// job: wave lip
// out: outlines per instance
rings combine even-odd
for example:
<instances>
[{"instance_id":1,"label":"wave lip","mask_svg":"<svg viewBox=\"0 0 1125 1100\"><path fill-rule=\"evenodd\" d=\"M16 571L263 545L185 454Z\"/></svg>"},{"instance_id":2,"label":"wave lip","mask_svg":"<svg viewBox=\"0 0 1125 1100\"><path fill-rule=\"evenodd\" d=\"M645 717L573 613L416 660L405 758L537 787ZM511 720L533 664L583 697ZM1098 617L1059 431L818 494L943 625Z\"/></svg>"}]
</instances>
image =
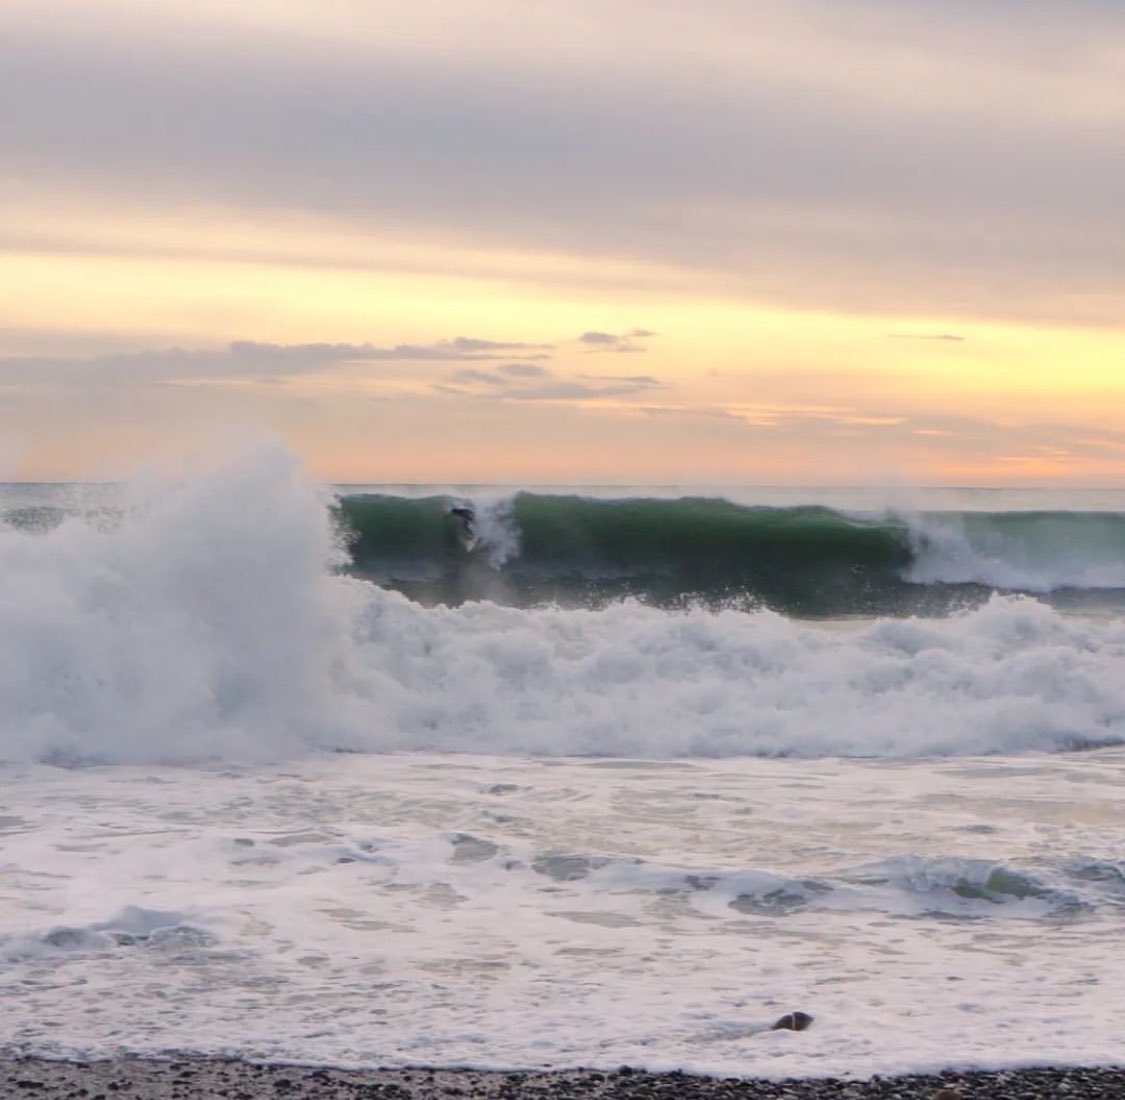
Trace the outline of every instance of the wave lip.
<instances>
[{"instance_id":1,"label":"wave lip","mask_svg":"<svg viewBox=\"0 0 1125 1100\"><path fill-rule=\"evenodd\" d=\"M914 557L906 575L909 580L923 584L978 584L1005 592L1048 593L1062 589L1125 589L1125 514L1100 512L1043 512L975 513L928 513L912 518L910 533Z\"/></svg>"},{"instance_id":2,"label":"wave lip","mask_svg":"<svg viewBox=\"0 0 1125 1100\"><path fill-rule=\"evenodd\" d=\"M956 857L938 858L904 855L869 865L848 876L848 880L860 887L880 893L893 892L899 896L901 909L904 914L981 917L1000 907L1012 915L1033 918L1074 916L1093 907L1092 903L1075 891L1047 883L1037 874L985 859Z\"/></svg>"},{"instance_id":3,"label":"wave lip","mask_svg":"<svg viewBox=\"0 0 1125 1100\"><path fill-rule=\"evenodd\" d=\"M1095 860L1023 867L992 859L905 853L863 865L795 876L756 867L684 867L627 855L552 849L514 853L505 846L462 833L445 838L453 846L452 864L461 866L457 889L471 895L480 863L496 860L483 880L493 884L496 871L546 880L532 888L584 900L592 907L623 896L675 896L700 914L720 919L733 911L748 917L783 920L817 912L879 912L893 917L968 920L1075 920L1109 907L1125 906L1125 873L1115 863ZM414 862L410 853L399 853L407 862Z\"/></svg>"},{"instance_id":4,"label":"wave lip","mask_svg":"<svg viewBox=\"0 0 1125 1100\"><path fill-rule=\"evenodd\" d=\"M1090 890L1057 869L1041 868L1031 871L988 859L957 857L927 857L905 853L852 870L843 870L812 878L792 879L762 871L724 872L692 877L701 880L701 888L721 895L730 908L751 916L783 918L821 909L837 911L875 911L906 918L1071 920L1098 910L1105 902L1114 903L1100 890Z\"/></svg>"},{"instance_id":5,"label":"wave lip","mask_svg":"<svg viewBox=\"0 0 1125 1100\"><path fill-rule=\"evenodd\" d=\"M11 963L37 960L60 962L75 958L104 956L120 948L140 947L179 954L213 946L218 941L211 933L191 923L186 913L127 906L109 919L84 925L57 925L40 934L34 933L8 937L0 941L0 960Z\"/></svg>"}]
</instances>

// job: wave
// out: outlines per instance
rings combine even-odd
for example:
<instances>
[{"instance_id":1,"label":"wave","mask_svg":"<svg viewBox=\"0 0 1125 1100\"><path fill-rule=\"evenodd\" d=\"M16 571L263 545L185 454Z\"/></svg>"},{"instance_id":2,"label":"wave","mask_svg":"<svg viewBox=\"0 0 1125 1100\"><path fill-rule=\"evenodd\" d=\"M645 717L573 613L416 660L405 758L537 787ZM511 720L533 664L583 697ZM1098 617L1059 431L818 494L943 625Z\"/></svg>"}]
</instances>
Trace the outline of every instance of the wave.
<instances>
[{"instance_id":1,"label":"wave","mask_svg":"<svg viewBox=\"0 0 1125 1100\"><path fill-rule=\"evenodd\" d=\"M712 497L602 497L534 492L475 499L440 494L419 497L381 493L339 495L332 510L344 544L348 571L430 606L484 600L524 608L548 606L599 608L630 598L658 607L761 607L800 617L938 614L980 605L995 593L1036 595L1061 608L1125 610L1125 511L848 511L821 505L783 506L750 505ZM131 504L72 487L71 501L19 501L0 514L1 527L44 534L77 517L104 529L120 523Z\"/></svg>"},{"instance_id":2,"label":"wave","mask_svg":"<svg viewBox=\"0 0 1125 1100\"><path fill-rule=\"evenodd\" d=\"M0 529L0 760L57 763L181 762L276 759L312 751L423 751L661 758L760 755L895 757L1077 749L1125 742L1125 621L1119 616L1069 616L1031 598L1003 596L946 618L883 618L827 623L806 622L765 610L695 607L670 612L629 599L599 608L513 607L487 601L429 607L345 573L350 559L333 519L333 502L284 451L267 450L201 479L131 500L114 524L70 516L49 530ZM880 528L857 525L853 546L864 561L882 560ZM841 520L818 509L802 516L836 548ZM750 523L777 521L792 539L788 512ZM520 560L528 553L528 536L521 533Z\"/></svg>"},{"instance_id":3,"label":"wave","mask_svg":"<svg viewBox=\"0 0 1125 1100\"><path fill-rule=\"evenodd\" d=\"M292 877L336 871L376 850L387 877L402 889L454 888L461 899L506 888L531 897L542 889L536 879L549 879L556 902L549 915L587 926L627 928L640 923L635 911L675 899L680 916L721 923L745 917L760 921L801 923L809 914L868 912L897 918L979 922L1048 921L1055 926L1119 908L1122 900L1079 866L1041 859L1028 866L975 858L899 855L852 871L844 866L803 879L755 868L717 866L698 870L632 857L539 851L529 844L496 844L461 834L429 836L413 844L376 843L365 839L330 847L301 837L270 858L280 874ZM44 967L140 955L157 964L196 967L242 961L255 953L244 945L228 942L229 924L222 914L199 906L188 910L160 910L129 904L105 919L27 928L0 936L0 964L29 963ZM621 897L634 899L633 914L621 906ZM470 859L463 856L467 842L477 845Z\"/></svg>"},{"instance_id":4,"label":"wave","mask_svg":"<svg viewBox=\"0 0 1125 1100\"><path fill-rule=\"evenodd\" d=\"M349 536L353 572L430 604L486 599L522 607L548 605L601 607L629 596L663 608L688 604L762 606L793 615L816 617L856 614L933 614L982 603L993 592L1040 594L1063 606L1125 606L1125 514L1100 512L947 512L851 514L823 506L778 507L750 506L713 498L609 499L524 492L482 504L446 496L412 498L369 493L341 498L339 517Z\"/></svg>"},{"instance_id":5,"label":"wave","mask_svg":"<svg viewBox=\"0 0 1125 1100\"><path fill-rule=\"evenodd\" d=\"M217 938L206 930L189 923L184 913L148 909L129 905L108 920L78 926L58 925L39 933L0 937L0 963L35 961L41 963L79 957L105 956L120 948L141 948L177 956L177 961L200 964L202 951L217 943Z\"/></svg>"},{"instance_id":6,"label":"wave","mask_svg":"<svg viewBox=\"0 0 1125 1100\"><path fill-rule=\"evenodd\" d=\"M1103 884L1069 868L1046 865L1031 871L996 861L952 856L934 858L905 853L855 870L842 869L815 877L796 878L758 869L713 869L691 872L634 859L553 855L569 872L558 880L586 879L597 892L630 891L681 894L702 911L720 919L728 909L751 916L784 918L815 910L869 910L909 917L925 916L976 919L1002 915L1028 918L1067 917L1120 903L1114 893L1100 888ZM533 863L533 871L549 874Z\"/></svg>"}]
</instances>

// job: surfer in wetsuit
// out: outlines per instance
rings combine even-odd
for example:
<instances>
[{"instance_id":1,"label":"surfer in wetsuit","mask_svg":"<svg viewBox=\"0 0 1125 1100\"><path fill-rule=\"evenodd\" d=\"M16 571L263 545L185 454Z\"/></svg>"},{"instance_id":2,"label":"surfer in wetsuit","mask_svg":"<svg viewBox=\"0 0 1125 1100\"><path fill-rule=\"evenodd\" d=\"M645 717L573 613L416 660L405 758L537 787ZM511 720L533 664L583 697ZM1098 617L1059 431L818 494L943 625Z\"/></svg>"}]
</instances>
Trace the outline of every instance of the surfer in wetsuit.
<instances>
[{"instance_id":1,"label":"surfer in wetsuit","mask_svg":"<svg viewBox=\"0 0 1125 1100\"><path fill-rule=\"evenodd\" d=\"M461 542L469 549L476 544L477 538L475 531L475 512L471 506L457 505L449 508L449 514L455 516L459 519L461 528Z\"/></svg>"}]
</instances>

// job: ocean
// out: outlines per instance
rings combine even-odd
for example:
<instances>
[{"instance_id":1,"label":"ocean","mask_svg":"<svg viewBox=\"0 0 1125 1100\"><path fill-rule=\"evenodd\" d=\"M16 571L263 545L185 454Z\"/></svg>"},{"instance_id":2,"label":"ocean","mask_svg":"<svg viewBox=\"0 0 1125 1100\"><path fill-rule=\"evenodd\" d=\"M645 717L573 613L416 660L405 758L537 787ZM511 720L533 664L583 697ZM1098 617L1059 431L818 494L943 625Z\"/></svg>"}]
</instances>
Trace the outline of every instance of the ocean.
<instances>
[{"instance_id":1,"label":"ocean","mask_svg":"<svg viewBox=\"0 0 1125 1100\"><path fill-rule=\"evenodd\" d=\"M191 1052L342 1066L635 1067L763 1076L891 1073L944 1067L1120 1063L1125 1009L1119 981L1125 910L1125 490L318 486L282 447L268 447L176 484L0 485L0 1052L83 1057ZM762 1030L792 1009L815 1017L807 1032Z\"/></svg>"}]
</instances>

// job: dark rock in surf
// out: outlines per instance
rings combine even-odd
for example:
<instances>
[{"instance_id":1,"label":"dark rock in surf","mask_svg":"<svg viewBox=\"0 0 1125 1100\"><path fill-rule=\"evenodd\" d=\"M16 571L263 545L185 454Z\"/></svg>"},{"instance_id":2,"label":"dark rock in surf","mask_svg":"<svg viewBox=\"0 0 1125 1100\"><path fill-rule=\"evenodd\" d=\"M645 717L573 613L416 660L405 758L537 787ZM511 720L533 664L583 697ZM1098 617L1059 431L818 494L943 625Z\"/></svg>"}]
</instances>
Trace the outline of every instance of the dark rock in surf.
<instances>
[{"instance_id":1,"label":"dark rock in surf","mask_svg":"<svg viewBox=\"0 0 1125 1100\"><path fill-rule=\"evenodd\" d=\"M803 1031L810 1026L814 1018L810 1015L801 1011L796 1011L785 1014L772 1025L771 1030L782 1030Z\"/></svg>"}]
</instances>

